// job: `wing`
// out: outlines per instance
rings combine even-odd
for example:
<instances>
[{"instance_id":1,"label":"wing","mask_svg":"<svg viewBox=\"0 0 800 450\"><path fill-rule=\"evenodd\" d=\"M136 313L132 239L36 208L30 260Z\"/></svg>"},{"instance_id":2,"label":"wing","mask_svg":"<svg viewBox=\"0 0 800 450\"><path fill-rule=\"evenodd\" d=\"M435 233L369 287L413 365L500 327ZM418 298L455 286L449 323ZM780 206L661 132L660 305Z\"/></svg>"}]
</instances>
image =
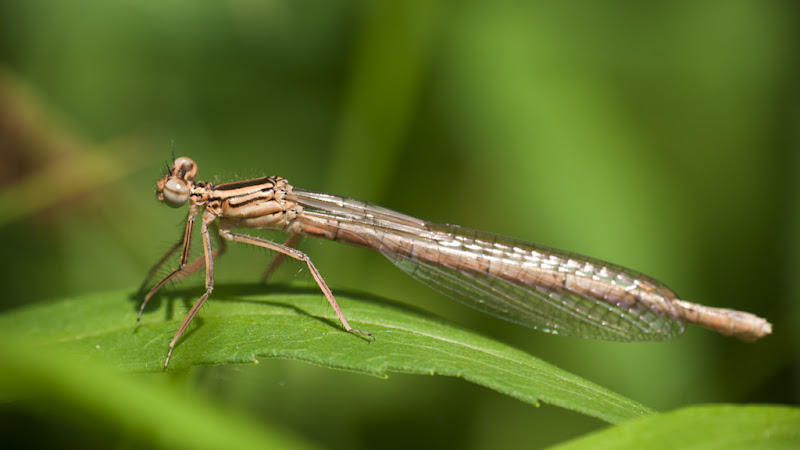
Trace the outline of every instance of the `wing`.
<instances>
[{"instance_id":1,"label":"wing","mask_svg":"<svg viewBox=\"0 0 800 450\"><path fill-rule=\"evenodd\" d=\"M485 313L519 324L554 334L618 341L642 341L667 339L683 333L684 322L673 305L674 293L656 281L639 273L602 261L502 236L455 226L429 223L371 204L348 198L296 189L291 197L306 209L297 220L318 231L312 235L375 249L407 274L432 288Z\"/></svg>"},{"instance_id":2,"label":"wing","mask_svg":"<svg viewBox=\"0 0 800 450\"><path fill-rule=\"evenodd\" d=\"M480 311L505 320L553 334L617 341L641 341L669 339L682 333L684 328L682 320L676 319L677 314L673 311L665 317L641 301L625 307L607 302L602 298L572 291L561 286L543 285L462 270L448 264L436 264L386 251L386 247L377 247L390 261L412 277L434 289ZM483 237L478 242L497 244L508 239L500 236L469 230L470 234ZM466 230L445 225L428 224L442 231L449 229L462 235ZM475 243L474 239L470 245L474 250Z\"/></svg>"}]
</instances>

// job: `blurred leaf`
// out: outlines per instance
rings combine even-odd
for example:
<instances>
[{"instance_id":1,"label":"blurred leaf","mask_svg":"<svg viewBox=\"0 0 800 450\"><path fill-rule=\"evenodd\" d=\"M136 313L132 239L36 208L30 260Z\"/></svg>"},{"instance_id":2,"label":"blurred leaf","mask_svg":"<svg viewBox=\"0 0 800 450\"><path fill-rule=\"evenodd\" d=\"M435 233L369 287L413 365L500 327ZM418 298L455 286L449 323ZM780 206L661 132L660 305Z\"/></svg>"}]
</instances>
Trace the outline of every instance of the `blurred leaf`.
<instances>
[{"instance_id":1,"label":"blurred leaf","mask_svg":"<svg viewBox=\"0 0 800 450\"><path fill-rule=\"evenodd\" d=\"M126 138L129 142L120 141L111 146L123 150L113 155L94 149L61 159L57 162L42 167L26 176L13 186L0 190L0 226L65 204L82 195L100 192L105 194L104 187L140 168L145 166L143 159L138 157L136 152L132 151L137 145L134 138Z\"/></svg>"},{"instance_id":2,"label":"blurred leaf","mask_svg":"<svg viewBox=\"0 0 800 450\"><path fill-rule=\"evenodd\" d=\"M445 9L445 2L411 2L395 0L368 4L364 14L368 17L360 33L359 43L353 63L347 96L341 116L334 156L328 172L335 175L329 179L327 188L333 191L347 193L356 191L367 198L378 198L390 189L392 172L402 157L403 146L422 97L423 83L431 68L431 57L442 28L440 20Z\"/></svg>"},{"instance_id":3,"label":"blurred leaf","mask_svg":"<svg viewBox=\"0 0 800 450\"><path fill-rule=\"evenodd\" d=\"M255 363L259 356L297 359L328 367L381 376L391 371L415 374L443 375L460 377L532 404L542 401L614 423L652 413L646 407L513 348L403 307L372 299L366 300L337 296L340 305L354 327L370 331L377 339L372 342L343 332L332 311L319 293L300 293L296 289L273 295L257 294L265 289L257 284L220 287L179 343L170 362L170 372L198 365ZM153 372L161 370L167 346L185 309L166 297L156 297L139 327L135 324L138 300L127 291L116 291L64 300L14 311L0 317L0 329L20 333L26 341L49 348L67 350L86 359L103 360L125 372ZM178 304L187 306L195 299L196 291L180 291ZM159 303L166 303L166 316L151 313Z\"/></svg>"},{"instance_id":4,"label":"blurred leaf","mask_svg":"<svg viewBox=\"0 0 800 450\"><path fill-rule=\"evenodd\" d=\"M787 407L743 406L721 405L723 406L703 406L686 408L663 414L642 418L577 439L554 448L563 449L588 449L597 450L606 448L621 449L671 449L680 448L727 449L778 448L795 449L800 447L800 409Z\"/></svg>"},{"instance_id":5,"label":"blurred leaf","mask_svg":"<svg viewBox=\"0 0 800 450\"><path fill-rule=\"evenodd\" d=\"M75 136L75 132L60 123L57 113L23 80L0 65L0 127L0 186L0 226L68 204L83 195L97 193L108 194L108 189L104 187L126 176L146 165L147 159L141 150L149 145L139 132L132 132L108 142L101 146L90 146Z\"/></svg>"},{"instance_id":6,"label":"blurred leaf","mask_svg":"<svg viewBox=\"0 0 800 450\"><path fill-rule=\"evenodd\" d=\"M3 327L0 338L5 343L14 345L0 345L0 358L3 362L3 368L0 372L0 398L4 401L25 399L15 407L44 408L62 422L75 425L76 418L88 415L91 423L103 432L126 436L125 442L132 443L132 448L226 448L249 449L276 448L309 448L308 444L274 429L263 421L256 421L228 408L210 402L196 392L189 393L170 387L167 379L160 380L153 377L123 377L93 362L79 361L59 351L59 347L35 348L12 334L6 334L7 328Z\"/></svg>"}]
</instances>

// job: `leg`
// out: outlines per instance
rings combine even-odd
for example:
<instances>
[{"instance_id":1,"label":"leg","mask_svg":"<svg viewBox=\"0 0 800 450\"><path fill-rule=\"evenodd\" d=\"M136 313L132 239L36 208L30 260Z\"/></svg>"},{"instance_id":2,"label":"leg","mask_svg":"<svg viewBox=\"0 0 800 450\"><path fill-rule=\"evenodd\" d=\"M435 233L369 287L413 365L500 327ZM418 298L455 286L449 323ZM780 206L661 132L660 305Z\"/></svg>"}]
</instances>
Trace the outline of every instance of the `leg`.
<instances>
[{"instance_id":1,"label":"leg","mask_svg":"<svg viewBox=\"0 0 800 450\"><path fill-rule=\"evenodd\" d=\"M204 266L204 256L199 256L189 263L185 265L185 267L172 278L172 281L179 281L195 272ZM216 220L209 225L216 233L216 239L218 243L217 249L213 250L212 255L212 261L214 261L226 251L227 247L227 242L218 234L219 230Z\"/></svg>"},{"instance_id":2,"label":"leg","mask_svg":"<svg viewBox=\"0 0 800 450\"><path fill-rule=\"evenodd\" d=\"M331 291L308 256L299 250L262 239L241 234L233 233L225 229L225 224L219 233L226 239L258 246L281 253L292 258L306 263L317 284L323 293L339 319L344 329L348 332L361 334L373 339L373 337L370 333L360 330L354 329L349 325L342 312Z\"/></svg>"},{"instance_id":3,"label":"leg","mask_svg":"<svg viewBox=\"0 0 800 450\"><path fill-rule=\"evenodd\" d=\"M142 292L151 279L160 268L172 255L179 248L183 245L185 233L178 242L177 242L152 266L145 279L140 287L139 291ZM178 281L193 273L203 265L203 257L199 257L185 266L184 269L173 277L173 281ZM217 234L218 249L214 251L213 259L215 259L226 251L226 241L221 238L218 234L218 225L213 221L212 226Z\"/></svg>"},{"instance_id":4,"label":"leg","mask_svg":"<svg viewBox=\"0 0 800 450\"><path fill-rule=\"evenodd\" d=\"M280 265L285 259L286 255L285 253L278 252L275 256L267 269L263 275L261 279L261 283L266 283L273 273ZM295 248L299 242L302 237L300 234L293 233L289 235L289 236L283 244L282 243L283 247L291 248Z\"/></svg>"},{"instance_id":5,"label":"leg","mask_svg":"<svg viewBox=\"0 0 800 450\"><path fill-rule=\"evenodd\" d=\"M172 256L183 243L183 235L180 240L173 245L151 268L146 277L142 283L139 289L139 293L142 293L147 285L148 285L150 280L165 262Z\"/></svg>"},{"instance_id":6,"label":"leg","mask_svg":"<svg viewBox=\"0 0 800 450\"><path fill-rule=\"evenodd\" d=\"M208 230L209 223L213 222L217 217L207 210L203 215L201 227L201 232L203 244L204 256L206 270L205 283L206 291L195 303L185 317L170 343L167 356L164 363L164 369L166 370L172 353L178 340L188 327L213 290L214 286L213 271L212 251L210 238Z\"/></svg>"},{"instance_id":7,"label":"leg","mask_svg":"<svg viewBox=\"0 0 800 450\"><path fill-rule=\"evenodd\" d=\"M143 301L137 318L137 322L139 321L146 305L149 300L163 285L184 268L188 259L190 247L192 230L195 218L199 211L200 207L193 204L190 208L185 227L183 238L181 242L182 248L180 260L178 268L171 271L148 292ZM178 248L177 244L151 269L151 273L157 270L170 255Z\"/></svg>"}]
</instances>

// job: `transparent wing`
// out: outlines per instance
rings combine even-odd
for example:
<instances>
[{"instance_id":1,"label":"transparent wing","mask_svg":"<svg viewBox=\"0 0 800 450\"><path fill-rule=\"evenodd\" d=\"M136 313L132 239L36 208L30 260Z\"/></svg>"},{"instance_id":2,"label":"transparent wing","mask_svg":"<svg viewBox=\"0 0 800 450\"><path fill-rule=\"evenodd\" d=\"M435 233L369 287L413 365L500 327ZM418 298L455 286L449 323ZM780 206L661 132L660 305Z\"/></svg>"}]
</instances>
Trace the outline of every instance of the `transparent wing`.
<instances>
[{"instance_id":1,"label":"transparent wing","mask_svg":"<svg viewBox=\"0 0 800 450\"><path fill-rule=\"evenodd\" d=\"M671 316L664 317L640 301L624 308L606 302L602 299L556 286L543 286L465 271L448 264L434 264L391 252L385 247L377 247L386 257L407 274L434 289L483 312L509 321L553 334L618 341L643 341L668 339L683 333L683 322ZM500 236L489 235L490 242L497 243Z\"/></svg>"},{"instance_id":2,"label":"transparent wing","mask_svg":"<svg viewBox=\"0 0 800 450\"><path fill-rule=\"evenodd\" d=\"M609 263L489 233L448 225L428 223L378 206L352 199L295 188L291 199L304 206L306 211L297 219L306 226L295 231L377 250L413 278L467 305L499 318L554 334L619 341L639 341L668 339L683 332L684 322L673 306L674 294L663 285L643 275Z\"/></svg>"}]
</instances>

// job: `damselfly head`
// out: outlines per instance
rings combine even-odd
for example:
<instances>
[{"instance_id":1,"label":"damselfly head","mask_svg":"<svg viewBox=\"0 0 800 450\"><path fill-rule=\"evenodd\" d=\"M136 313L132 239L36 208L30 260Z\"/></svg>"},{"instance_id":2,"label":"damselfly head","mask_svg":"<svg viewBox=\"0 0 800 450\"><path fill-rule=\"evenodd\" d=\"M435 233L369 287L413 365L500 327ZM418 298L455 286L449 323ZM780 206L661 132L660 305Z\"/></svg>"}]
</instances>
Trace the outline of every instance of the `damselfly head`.
<instances>
[{"instance_id":1,"label":"damselfly head","mask_svg":"<svg viewBox=\"0 0 800 450\"><path fill-rule=\"evenodd\" d=\"M158 200L163 202L170 206L175 208L183 206L189 199L191 195L193 182L197 172L197 167L194 161L187 157L181 157L176 159L166 176L157 182L157 190L156 195Z\"/></svg>"}]
</instances>

